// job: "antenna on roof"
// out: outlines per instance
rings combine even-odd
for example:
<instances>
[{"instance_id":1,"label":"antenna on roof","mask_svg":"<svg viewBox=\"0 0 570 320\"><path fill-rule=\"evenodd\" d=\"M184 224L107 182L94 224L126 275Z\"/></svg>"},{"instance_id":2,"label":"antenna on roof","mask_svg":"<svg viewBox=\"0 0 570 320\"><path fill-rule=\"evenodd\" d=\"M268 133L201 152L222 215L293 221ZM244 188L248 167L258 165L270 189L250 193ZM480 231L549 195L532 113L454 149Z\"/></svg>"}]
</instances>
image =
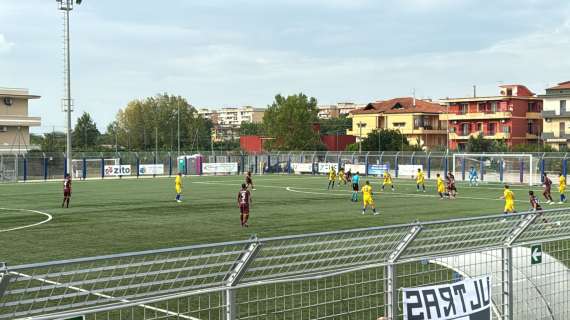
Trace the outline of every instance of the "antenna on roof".
<instances>
[{"instance_id":1,"label":"antenna on roof","mask_svg":"<svg viewBox=\"0 0 570 320\"><path fill-rule=\"evenodd\" d=\"M413 88L413 108L417 107L416 106L416 90L417 89Z\"/></svg>"},{"instance_id":2,"label":"antenna on roof","mask_svg":"<svg viewBox=\"0 0 570 320\"><path fill-rule=\"evenodd\" d=\"M475 85L473 85L473 98L477 98L477 86Z\"/></svg>"}]
</instances>

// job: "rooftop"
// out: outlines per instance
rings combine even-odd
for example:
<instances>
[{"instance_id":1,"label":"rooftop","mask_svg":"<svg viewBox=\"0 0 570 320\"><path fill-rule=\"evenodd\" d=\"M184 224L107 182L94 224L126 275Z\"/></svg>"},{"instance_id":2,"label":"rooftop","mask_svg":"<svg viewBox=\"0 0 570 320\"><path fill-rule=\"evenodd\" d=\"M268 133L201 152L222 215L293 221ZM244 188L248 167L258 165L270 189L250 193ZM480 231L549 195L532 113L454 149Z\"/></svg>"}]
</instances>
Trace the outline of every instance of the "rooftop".
<instances>
[{"instance_id":1,"label":"rooftop","mask_svg":"<svg viewBox=\"0 0 570 320\"><path fill-rule=\"evenodd\" d=\"M22 88L6 88L0 87L0 97L20 98L31 99L38 99L41 97L37 95L30 95L28 89Z\"/></svg>"},{"instance_id":2,"label":"rooftop","mask_svg":"<svg viewBox=\"0 0 570 320\"><path fill-rule=\"evenodd\" d=\"M414 103L414 98L410 97L403 97L384 101L369 103L366 107L352 111L351 114L394 114L417 113L445 113L445 107L439 104L428 101L417 99L415 99L415 106Z\"/></svg>"},{"instance_id":3,"label":"rooftop","mask_svg":"<svg viewBox=\"0 0 570 320\"><path fill-rule=\"evenodd\" d=\"M566 81L566 82L559 83L558 85L550 88L547 88L547 90L557 90L566 89L570 89L570 81Z\"/></svg>"}]
</instances>

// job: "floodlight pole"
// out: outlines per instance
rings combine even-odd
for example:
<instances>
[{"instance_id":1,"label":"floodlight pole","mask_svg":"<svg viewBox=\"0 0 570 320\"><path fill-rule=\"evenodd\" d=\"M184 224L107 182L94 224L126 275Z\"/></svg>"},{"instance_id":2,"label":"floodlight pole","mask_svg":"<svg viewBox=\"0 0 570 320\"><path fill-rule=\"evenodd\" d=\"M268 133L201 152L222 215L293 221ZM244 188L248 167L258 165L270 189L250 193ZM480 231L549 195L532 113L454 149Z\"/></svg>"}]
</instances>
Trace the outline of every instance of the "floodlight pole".
<instances>
[{"instance_id":1,"label":"floodlight pole","mask_svg":"<svg viewBox=\"0 0 570 320\"><path fill-rule=\"evenodd\" d=\"M72 139L71 135L72 131L72 127L71 114L72 110L71 87L71 80L70 47L70 11L73 10L74 2L80 4L81 0L57 0L59 4L59 10L64 11L64 22L65 54L65 72L66 70L65 79L65 103L64 103L66 115L66 174L69 174L71 170L72 160Z\"/></svg>"}]
</instances>

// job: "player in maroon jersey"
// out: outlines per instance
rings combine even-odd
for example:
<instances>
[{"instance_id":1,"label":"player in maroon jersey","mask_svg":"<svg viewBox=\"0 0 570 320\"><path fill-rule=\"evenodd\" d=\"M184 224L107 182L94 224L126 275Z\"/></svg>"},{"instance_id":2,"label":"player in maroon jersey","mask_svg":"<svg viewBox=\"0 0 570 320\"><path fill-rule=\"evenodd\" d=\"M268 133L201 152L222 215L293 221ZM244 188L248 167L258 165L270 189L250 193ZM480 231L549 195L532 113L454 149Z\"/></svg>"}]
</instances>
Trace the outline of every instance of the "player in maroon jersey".
<instances>
[{"instance_id":1,"label":"player in maroon jersey","mask_svg":"<svg viewBox=\"0 0 570 320\"><path fill-rule=\"evenodd\" d=\"M245 182L246 182L246 186L247 188L251 188L251 190L255 191L254 185L253 184L251 171L248 171L246 175Z\"/></svg>"},{"instance_id":2,"label":"player in maroon jersey","mask_svg":"<svg viewBox=\"0 0 570 320\"><path fill-rule=\"evenodd\" d=\"M62 204L62 209L65 205L66 208L69 208L69 204L71 196L72 190L72 186L71 176L68 174L66 174L64 182L64 186L63 190L64 192L64 196Z\"/></svg>"},{"instance_id":3,"label":"player in maroon jersey","mask_svg":"<svg viewBox=\"0 0 570 320\"><path fill-rule=\"evenodd\" d=\"M450 172L446 175L447 181L448 197L451 199L455 199L457 191L455 183L455 179L454 175Z\"/></svg>"},{"instance_id":4,"label":"player in maroon jersey","mask_svg":"<svg viewBox=\"0 0 570 320\"><path fill-rule=\"evenodd\" d=\"M249 227L248 222L249 216L249 212L251 201L251 196L250 192L247 188L247 186L244 182L241 187L242 187L237 196L238 206L240 209L240 214L241 226L244 227Z\"/></svg>"},{"instance_id":5,"label":"player in maroon jersey","mask_svg":"<svg viewBox=\"0 0 570 320\"><path fill-rule=\"evenodd\" d=\"M551 195L551 191L552 181L550 178L549 179L546 173L543 173L543 184L544 188L543 195L545 197L547 205L548 204L554 204L553 199Z\"/></svg>"},{"instance_id":6,"label":"player in maroon jersey","mask_svg":"<svg viewBox=\"0 0 570 320\"><path fill-rule=\"evenodd\" d=\"M541 206L540 205L538 198L535 196L533 191L529 191L529 198L531 209L532 211L536 212L541 216L544 223L548 223L547 219L545 218L543 213L542 210L543 210Z\"/></svg>"}]
</instances>

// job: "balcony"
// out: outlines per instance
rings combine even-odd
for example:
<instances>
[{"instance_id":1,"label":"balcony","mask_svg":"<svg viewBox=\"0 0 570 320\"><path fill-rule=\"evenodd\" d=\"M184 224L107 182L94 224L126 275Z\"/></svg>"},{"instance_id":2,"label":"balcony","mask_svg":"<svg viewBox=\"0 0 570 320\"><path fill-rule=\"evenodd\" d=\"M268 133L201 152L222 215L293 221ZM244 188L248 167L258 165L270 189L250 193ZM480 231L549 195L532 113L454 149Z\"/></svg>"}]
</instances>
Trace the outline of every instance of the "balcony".
<instances>
[{"instance_id":1,"label":"balcony","mask_svg":"<svg viewBox=\"0 0 570 320\"><path fill-rule=\"evenodd\" d=\"M448 133L445 129L435 128L432 126L422 126L424 127L418 126L420 127L415 127L412 129L400 129L401 134L435 134L435 135L439 134L443 134L444 135Z\"/></svg>"},{"instance_id":2,"label":"balcony","mask_svg":"<svg viewBox=\"0 0 570 320\"><path fill-rule=\"evenodd\" d=\"M0 115L0 126L10 126L14 127L18 126L25 127L36 127L41 126L41 117L16 116Z\"/></svg>"},{"instance_id":3,"label":"balcony","mask_svg":"<svg viewBox=\"0 0 570 320\"><path fill-rule=\"evenodd\" d=\"M479 120L502 119L507 119L512 117L512 112L503 112L492 112L488 113L484 112L471 113L461 114L454 114L452 113L448 114L444 114L440 116L440 120L458 121L467 120Z\"/></svg>"},{"instance_id":4,"label":"balcony","mask_svg":"<svg viewBox=\"0 0 570 320\"><path fill-rule=\"evenodd\" d=\"M570 118L570 111L560 112L557 115L556 111L552 110L547 110L549 111L542 111L541 114L541 118L547 119L548 118Z\"/></svg>"},{"instance_id":5,"label":"balcony","mask_svg":"<svg viewBox=\"0 0 570 320\"><path fill-rule=\"evenodd\" d=\"M561 135L560 133L555 135L553 132L543 132L541 136L541 138L547 142L554 143L560 142L561 143L566 143L569 139L570 141L570 134L562 133Z\"/></svg>"},{"instance_id":6,"label":"balcony","mask_svg":"<svg viewBox=\"0 0 570 320\"><path fill-rule=\"evenodd\" d=\"M525 116L527 119L534 120L542 120L542 116L540 112L527 112Z\"/></svg>"},{"instance_id":7,"label":"balcony","mask_svg":"<svg viewBox=\"0 0 570 320\"><path fill-rule=\"evenodd\" d=\"M483 138L489 140L493 140L510 139L510 133L502 132L486 132L477 131L473 132L463 132L455 133L453 132L449 134L450 139L455 140L466 140L472 137L476 138L477 137L482 133L483 134Z\"/></svg>"}]
</instances>

